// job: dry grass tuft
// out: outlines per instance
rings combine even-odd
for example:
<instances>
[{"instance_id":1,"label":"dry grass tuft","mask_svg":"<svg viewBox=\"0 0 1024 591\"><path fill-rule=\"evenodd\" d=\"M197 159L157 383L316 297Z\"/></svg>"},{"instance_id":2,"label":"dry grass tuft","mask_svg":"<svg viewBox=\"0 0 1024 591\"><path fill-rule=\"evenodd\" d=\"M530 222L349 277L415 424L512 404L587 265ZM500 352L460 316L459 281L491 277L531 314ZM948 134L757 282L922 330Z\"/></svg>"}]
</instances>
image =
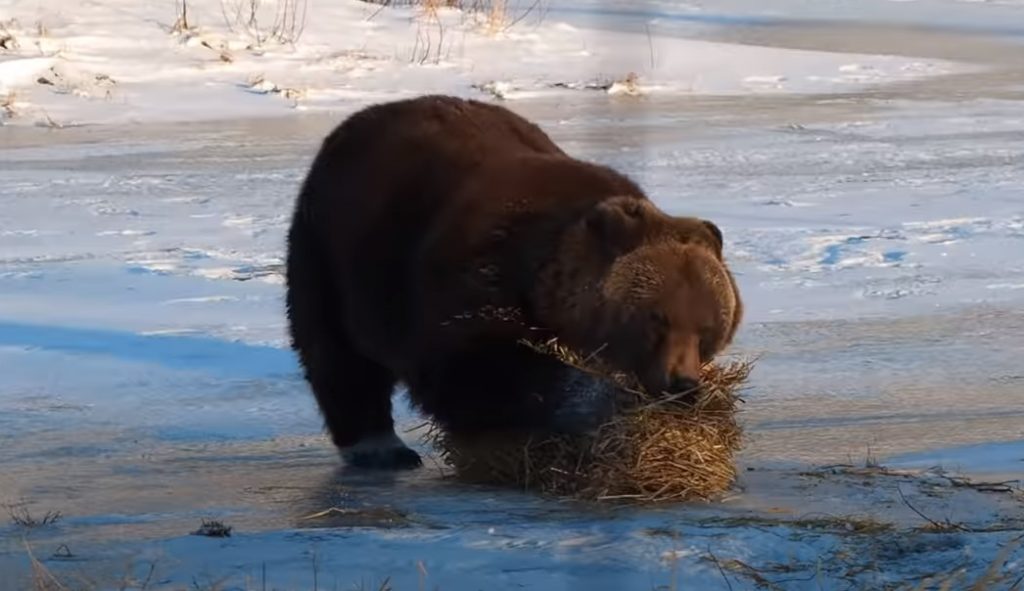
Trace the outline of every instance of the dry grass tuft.
<instances>
[{"instance_id":1,"label":"dry grass tuft","mask_svg":"<svg viewBox=\"0 0 1024 591\"><path fill-rule=\"evenodd\" d=\"M456 9L472 17L487 34L497 34L505 31L533 14L543 13L542 0L526 0L525 2L511 3L506 0L362 0L365 2L386 7L397 7L406 6L419 8L422 14L434 18L441 8Z\"/></svg>"},{"instance_id":2,"label":"dry grass tuft","mask_svg":"<svg viewBox=\"0 0 1024 591\"><path fill-rule=\"evenodd\" d=\"M306 90L286 87L282 88L275 83L266 79L261 73L250 77L245 85L246 90L259 94L276 94L290 101L293 108L297 106L306 96Z\"/></svg>"},{"instance_id":3,"label":"dry grass tuft","mask_svg":"<svg viewBox=\"0 0 1024 591\"><path fill-rule=\"evenodd\" d=\"M623 80L614 82L609 85L606 92L610 95L617 96L624 95L636 97L641 96L643 92L639 84L639 76L634 72L629 72Z\"/></svg>"},{"instance_id":4,"label":"dry grass tuft","mask_svg":"<svg viewBox=\"0 0 1024 591\"><path fill-rule=\"evenodd\" d=\"M61 519L62 515L60 511L48 511L40 517L32 515L28 509L21 505L8 505L7 508L12 523L23 528L33 528L42 527L55 524Z\"/></svg>"},{"instance_id":5,"label":"dry grass tuft","mask_svg":"<svg viewBox=\"0 0 1024 591\"><path fill-rule=\"evenodd\" d=\"M182 34L192 29L193 27L189 20L189 13L188 0L181 0L177 2L175 8L176 12L175 14L176 18L168 31L172 34Z\"/></svg>"},{"instance_id":6,"label":"dry grass tuft","mask_svg":"<svg viewBox=\"0 0 1024 591\"><path fill-rule=\"evenodd\" d=\"M218 520L209 520L203 519L199 528L191 533L194 535L210 537L230 537L233 528Z\"/></svg>"},{"instance_id":7,"label":"dry grass tuft","mask_svg":"<svg viewBox=\"0 0 1024 591\"><path fill-rule=\"evenodd\" d=\"M29 560L31 572L31 591L68 591L68 588L41 562L36 557L27 541L22 540Z\"/></svg>"},{"instance_id":8,"label":"dry grass tuft","mask_svg":"<svg viewBox=\"0 0 1024 591\"><path fill-rule=\"evenodd\" d=\"M511 486L546 494L590 500L617 500L649 503L709 499L727 490L737 478L733 455L740 449L742 431L736 420L738 391L752 370L752 362L743 360L705 366L702 371L704 389L694 402L681 397L653 398L644 393L632 376L610 371L594 358L586 358L554 342L528 344L536 350L558 357L563 363L617 384L620 393L617 416L587 435L552 435L541 438L503 433L485 437L462 437L432 426L425 438L438 449L443 462L454 469L456 477L470 482Z\"/></svg>"},{"instance_id":9,"label":"dry grass tuft","mask_svg":"<svg viewBox=\"0 0 1024 591\"><path fill-rule=\"evenodd\" d=\"M308 0L220 0L222 16L230 31L246 35L251 42L250 49L255 49L271 44L295 46L303 35L308 13Z\"/></svg>"},{"instance_id":10,"label":"dry grass tuft","mask_svg":"<svg viewBox=\"0 0 1024 591\"><path fill-rule=\"evenodd\" d=\"M205 40L200 41L200 45L216 53L220 61L224 63L234 63L234 58L232 53L225 43L222 43L220 47L216 47L207 41Z\"/></svg>"},{"instance_id":11,"label":"dry grass tuft","mask_svg":"<svg viewBox=\"0 0 1024 591\"><path fill-rule=\"evenodd\" d=\"M12 19L5 22L0 22L0 51L8 51L12 52L17 50L21 47L14 33L9 30L17 26L17 21Z\"/></svg>"},{"instance_id":12,"label":"dry grass tuft","mask_svg":"<svg viewBox=\"0 0 1024 591\"><path fill-rule=\"evenodd\" d=\"M5 95L0 97L0 122L4 119L12 119L18 114L15 107L17 99L17 95L14 91L10 91Z\"/></svg>"}]
</instances>

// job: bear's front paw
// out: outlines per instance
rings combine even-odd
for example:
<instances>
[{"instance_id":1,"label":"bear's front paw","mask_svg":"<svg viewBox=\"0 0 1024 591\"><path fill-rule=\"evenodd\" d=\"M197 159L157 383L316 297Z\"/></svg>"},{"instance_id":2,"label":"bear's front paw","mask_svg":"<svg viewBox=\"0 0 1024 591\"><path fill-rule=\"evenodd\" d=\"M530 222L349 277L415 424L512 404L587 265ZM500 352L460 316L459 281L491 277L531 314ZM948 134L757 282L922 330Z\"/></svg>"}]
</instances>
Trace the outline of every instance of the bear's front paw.
<instances>
[{"instance_id":1,"label":"bear's front paw","mask_svg":"<svg viewBox=\"0 0 1024 591\"><path fill-rule=\"evenodd\" d=\"M343 452L344 460L352 467L367 469L396 470L414 469L422 466L422 461L418 453L411 449L404 447L384 450L366 450L347 452Z\"/></svg>"},{"instance_id":2,"label":"bear's front paw","mask_svg":"<svg viewBox=\"0 0 1024 591\"><path fill-rule=\"evenodd\" d=\"M560 397L559 402L549 420L549 429L559 434L580 435L592 432L613 418L616 409L615 400L618 391L616 385L609 380L599 378L589 373L570 368L563 375L559 391Z\"/></svg>"},{"instance_id":3,"label":"bear's front paw","mask_svg":"<svg viewBox=\"0 0 1024 591\"><path fill-rule=\"evenodd\" d=\"M394 433L383 436L368 438L349 447L341 449L341 455L348 465L358 468L388 470L401 470L418 468L422 465L422 461L418 453L406 446Z\"/></svg>"}]
</instances>

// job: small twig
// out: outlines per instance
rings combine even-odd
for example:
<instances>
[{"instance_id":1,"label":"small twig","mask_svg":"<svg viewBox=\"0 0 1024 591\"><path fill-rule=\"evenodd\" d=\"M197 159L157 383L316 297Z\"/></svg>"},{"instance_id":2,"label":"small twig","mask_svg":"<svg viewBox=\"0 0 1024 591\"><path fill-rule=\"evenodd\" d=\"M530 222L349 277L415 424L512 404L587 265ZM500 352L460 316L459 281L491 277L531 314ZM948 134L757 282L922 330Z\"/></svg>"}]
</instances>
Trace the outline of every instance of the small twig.
<instances>
[{"instance_id":1,"label":"small twig","mask_svg":"<svg viewBox=\"0 0 1024 591\"><path fill-rule=\"evenodd\" d=\"M425 565L422 560L418 560L416 564L419 575L419 591L425 591L426 585L426 580L428 573Z\"/></svg>"},{"instance_id":2,"label":"small twig","mask_svg":"<svg viewBox=\"0 0 1024 591\"><path fill-rule=\"evenodd\" d=\"M929 523L938 530L942 531L952 529L960 531L968 532L973 531L961 525L952 523L947 520L944 524L934 520L912 505L904 494L900 485L897 483L897 490L900 497L904 504L916 514Z\"/></svg>"},{"instance_id":3,"label":"small twig","mask_svg":"<svg viewBox=\"0 0 1024 591\"><path fill-rule=\"evenodd\" d=\"M382 12L386 8L390 6L390 0L384 1L386 2L381 2L379 7L365 20L368 22L372 20Z\"/></svg>"},{"instance_id":4,"label":"small twig","mask_svg":"<svg viewBox=\"0 0 1024 591\"><path fill-rule=\"evenodd\" d=\"M358 512L352 509L333 507L328 508L305 516L298 518L301 520L310 520L335 515L348 515L356 513Z\"/></svg>"},{"instance_id":5,"label":"small twig","mask_svg":"<svg viewBox=\"0 0 1024 591\"><path fill-rule=\"evenodd\" d=\"M840 468L849 469L855 467L851 464L842 463L838 464L831 464L818 467L817 470L820 471L831 470Z\"/></svg>"},{"instance_id":6,"label":"small twig","mask_svg":"<svg viewBox=\"0 0 1024 591\"><path fill-rule=\"evenodd\" d=\"M409 428L404 430L403 429L403 433L411 433L421 428L428 427L432 424L431 421L424 421Z\"/></svg>"},{"instance_id":7,"label":"small twig","mask_svg":"<svg viewBox=\"0 0 1024 591\"><path fill-rule=\"evenodd\" d=\"M808 576L804 577L794 577L781 579L777 579L770 582L774 585L779 585L798 582L808 582L817 578L818 587L821 588L820 573L821 575L820 566L820 560L818 566L814 572Z\"/></svg>"},{"instance_id":8,"label":"small twig","mask_svg":"<svg viewBox=\"0 0 1024 591\"><path fill-rule=\"evenodd\" d=\"M156 566L156 562L152 561L149 566L149 570L146 577L142 583L140 589L144 591L148 588L154 574Z\"/></svg>"},{"instance_id":9,"label":"small twig","mask_svg":"<svg viewBox=\"0 0 1024 591\"><path fill-rule=\"evenodd\" d=\"M760 586L775 590L781 589L777 584L763 576L757 569L737 559L733 559L729 561L731 565L729 570L736 570L747 576Z\"/></svg>"},{"instance_id":10,"label":"small twig","mask_svg":"<svg viewBox=\"0 0 1024 591\"><path fill-rule=\"evenodd\" d=\"M68 588L61 583L35 556L27 540L22 539L36 582L36 588L51 591L68 591Z\"/></svg>"},{"instance_id":11,"label":"small twig","mask_svg":"<svg viewBox=\"0 0 1024 591\"><path fill-rule=\"evenodd\" d=\"M607 341L599 347L585 358L582 363L585 365L589 363L605 349L606 349L608 345Z\"/></svg>"},{"instance_id":12,"label":"small twig","mask_svg":"<svg viewBox=\"0 0 1024 591\"><path fill-rule=\"evenodd\" d=\"M438 470L442 479L447 478L447 470L443 463L436 458L433 454L426 455L433 463Z\"/></svg>"},{"instance_id":13,"label":"small twig","mask_svg":"<svg viewBox=\"0 0 1024 591\"><path fill-rule=\"evenodd\" d=\"M523 20L540 4L541 0L535 0L524 12L505 27L502 31L507 31L516 25Z\"/></svg>"},{"instance_id":14,"label":"small twig","mask_svg":"<svg viewBox=\"0 0 1024 591\"><path fill-rule=\"evenodd\" d=\"M651 33L649 24L645 23L645 28L649 47L650 59L650 66L652 70L655 68L655 59L653 41Z\"/></svg>"},{"instance_id":15,"label":"small twig","mask_svg":"<svg viewBox=\"0 0 1024 591\"><path fill-rule=\"evenodd\" d=\"M955 487L970 488L982 492L1012 492L1014 489L1013 485L1020 486L1021 482L1019 479L994 482L974 482L966 478L952 477L947 475L946 479Z\"/></svg>"},{"instance_id":16,"label":"small twig","mask_svg":"<svg viewBox=\"0 0 1024 591\"><path fill-rule=\"evenodd\" d=\"M708 553L723 579L726 583L730 591L733 591L733 587L730 580L729 580L721 563L717 557L708 545Z\"/></svg>"}]
</instances>

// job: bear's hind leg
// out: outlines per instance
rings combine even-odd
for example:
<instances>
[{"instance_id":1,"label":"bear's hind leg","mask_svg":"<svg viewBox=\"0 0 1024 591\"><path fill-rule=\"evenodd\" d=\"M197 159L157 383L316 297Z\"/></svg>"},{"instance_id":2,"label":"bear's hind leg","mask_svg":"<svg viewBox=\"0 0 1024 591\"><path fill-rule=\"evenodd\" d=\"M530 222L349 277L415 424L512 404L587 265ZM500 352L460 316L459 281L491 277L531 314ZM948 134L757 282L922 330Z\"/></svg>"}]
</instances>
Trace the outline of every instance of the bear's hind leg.
<instances>
[{"instance_id":1,"label":"bear's hind leg","mask_svg":"<svg viewBox=\"0 0 1024 591\"><path fill-rule=\"evenodd\" d=\"M337 308L340 298L333 285L329 268L322 263L322 254L310 244L309 229L297 215L288 237L287 283L286 302L292 346L297 353L331 438L346 462L355 467L390 469L416 468L422 464L419 455L404 444L394 431L391 398L396 382L394 374L386 368L359 354L351 344Z\"/></svg>"},{"instance_id":2,"label":"bear's hind leg","mask_svg":"<svg viewBox=\"0 0 1024 591\"><path fill-rule=\"evenodd\" d=\"M314 347L310 354L302 354L306 374L331 437L347 464L360 468L394 469L416 468L422 464L418 454L404 444L394 431L391 398L396 381L393 375L386 369L352 351L346 342L339 339Z\"/></svg>"}]
</instances>

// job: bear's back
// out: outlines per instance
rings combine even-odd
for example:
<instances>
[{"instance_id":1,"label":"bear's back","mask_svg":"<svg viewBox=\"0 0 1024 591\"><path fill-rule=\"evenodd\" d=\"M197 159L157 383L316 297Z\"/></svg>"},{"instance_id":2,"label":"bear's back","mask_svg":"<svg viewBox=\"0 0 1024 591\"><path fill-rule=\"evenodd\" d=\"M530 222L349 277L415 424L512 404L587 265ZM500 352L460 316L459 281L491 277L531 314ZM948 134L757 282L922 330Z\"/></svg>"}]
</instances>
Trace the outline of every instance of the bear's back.
<instances>
[{"instance_id":1,"label":"bear's back","mask_svg":"<svg viewBox=\"0 0 1024 591\"><path fill-rule=\"evenodd\" d=\"M413 300L419 296L414 280L418 256L439 220L453 205L462 188L480 168L496 161L532 155L565 157L563 153L539 127L506 109L476 101L440 96L424 96L370 106L350 116L328 135L314 161L299 197L296 213L325 253L333 280L340 292L346 323L355 340L377 356L391 355L409 333Z\"/></svg>"},{"instance_id":2,"label":"bear's back","mask_svg":"<svg viewBox=\"0 0 1024 591\"><path fill-rule=\"evenodd\" d=\"M479 164L480 160L526 153L547 154L564 154L539 127L508 109L473 100L431 95L370 106L354 114L337 127L324 141L321 154L334 163L339 161L389 164L392 172L401 171L405 165L417 162L428 162L446 165L452 172Z\"/></svg>"},{"instance_id":3,"label":"bear's back","mask_svg":"<svg viewBox=\"0 0 1024 591\"><path fill-rule=\"evenodd\" d=\"M328 235L338 251L352 252L369 233L402 233L404 246L411 247L429 227L432 220L459 191L460 187L484 164L529 154L566 156L539 127L506 109L476 101L443 96L426 96L375 105L357 112L340 124L325 140L313 163L299 199L298 207L320 232Z\"/></svg>"},{"instance_id":4,"label":"bear's back","mask_svg":"<svg viewBox=\"0 0 1024 591\"><path fill-rule=\"evenodd\" d=\"M325 252L350 336L364 354L377 359L408 360L421 354L415 341L437 344L428 334L414 335L447 319L452 308L472 307L484 300L494 305L516 300L523 285L531 284L537 258L550 249L561 228L595 202L612 195L644 195L632 181L608 168L579 161L565 154L539 127L503 107L451 97L429 96L371 106L349 117L326 138L303 187L297 212ZM501 268L496 281L466 275L466 270Z\"/></svg>"}]
</instances>

